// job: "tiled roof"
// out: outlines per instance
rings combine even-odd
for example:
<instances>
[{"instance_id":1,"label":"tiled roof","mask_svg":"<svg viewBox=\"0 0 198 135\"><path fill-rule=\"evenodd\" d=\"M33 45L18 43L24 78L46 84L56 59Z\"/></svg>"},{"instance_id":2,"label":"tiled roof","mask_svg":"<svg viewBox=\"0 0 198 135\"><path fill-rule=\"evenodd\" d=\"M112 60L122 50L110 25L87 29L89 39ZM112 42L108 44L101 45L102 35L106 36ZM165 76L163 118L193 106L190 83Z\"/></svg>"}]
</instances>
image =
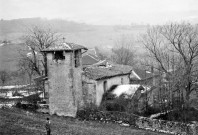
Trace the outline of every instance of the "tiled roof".
<instances>
[{"instance_id":1,"label":"tiled roof","mask_svg":"<svg viewBox=\"0 0 198 135\"><path fill-rule=\"evenodd\" d=\"M47 51L69 51L83 49L87 50L87 48L81 45L76 44L72 43L64 42L66 43L54 44L52 45L47 48L42 50L42 51L46 52Z\"/></svg>"},{"instance_id":2,"label":"tiled roof","mask_svg":"<svg viewBox=\"0 0 198 135\"><path fill-rule=\"evenodd\" d=\"M95 64L99 62L100 61L93 56L89 54L86 54L82 56L82 65L86 66L87 65L91 65Z\"/></svg>"},{"instance_id":3,"label":"tiled roof","mask_svg":"<svg viewBox=\"0 0 198 135\"><path fill-rule=\"evenodd\" d=\"M84 73L83 74L89 78L94 80L98 80L107 78L111 78L111 77L124 75L129 74L131 73L132 67L128 66L120 65L112 65L114 66L106 67L95 67L97 66L88 67L84 69Z\"/></svg>"}]
</instances>

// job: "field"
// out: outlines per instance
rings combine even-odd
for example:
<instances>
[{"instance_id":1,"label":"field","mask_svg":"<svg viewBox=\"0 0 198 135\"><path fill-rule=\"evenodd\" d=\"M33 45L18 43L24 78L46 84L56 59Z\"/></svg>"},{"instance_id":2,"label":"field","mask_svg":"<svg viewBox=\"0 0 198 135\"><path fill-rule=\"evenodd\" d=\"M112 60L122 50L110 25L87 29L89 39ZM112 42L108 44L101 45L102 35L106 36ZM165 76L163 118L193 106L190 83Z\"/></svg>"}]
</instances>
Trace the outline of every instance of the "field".
<instances>
[{"instance_id":1,"label":"field","mask_svg":"<svg viewBox=\"0 0 198 135\"><path fill-rule=\"evenodd\" d=\"M0 109L0 135L45 135L45 128L44 126L46 117L50 117L51 121L51 125L52 135L166 135L162 133L157 133L150 131L142 130L132 127L123 127L117 124L109 123L101 123L94 121L80 121L76 119L54 116L50 116L46 114L31 113L27 113L24 111L17 109Z\"/></svg>"}]
</instances>

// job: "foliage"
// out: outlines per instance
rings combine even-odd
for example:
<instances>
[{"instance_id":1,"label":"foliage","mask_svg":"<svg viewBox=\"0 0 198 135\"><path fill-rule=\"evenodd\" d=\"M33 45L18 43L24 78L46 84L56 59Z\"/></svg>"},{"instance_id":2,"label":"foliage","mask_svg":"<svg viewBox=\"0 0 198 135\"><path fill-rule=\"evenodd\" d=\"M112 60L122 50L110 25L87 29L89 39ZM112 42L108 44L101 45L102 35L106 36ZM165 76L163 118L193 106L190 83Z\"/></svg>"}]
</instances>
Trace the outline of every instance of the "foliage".
<instances>
[{"instance_id":1,"label":"foliage","mask_svg":"<svg viewBox=\"0 0 198 135\"><path fill-rule=\"evenodd\" d=\"M145 110L143 112L139 113L141 115L145 117L147 117L153 114L155 114L160 113L160 109L159 108L155 108L148 105L147 105Z\"/></svg>"},{"instance_id":2,"label":"foliage","mask_svg":"<svg viewBox=\"0 0 198 135\"><path fill-rule=\"evenodd\" d=\"M20 108L22 108L22 106L21 102L18 101L15 105L15 107Z\"/></svg>"},{"instance_id":3,"label":"foliage","mask_svg":"<svg viewBox=\"0 0 198 135\"><path fill-rule=\"evenodd\" d=\"M91 114L94 114L98 112L99 110L99 108L95 105L91 103L90 104L86 106L86 107L82 109L77 111L77 118L84 120L88 120Z\"/></svg>"},{"instance_id":4,"label":"foliage","mask_svg":"<svg viewBox=\"0 0 198 135\"><path fill-rule=\"evenodd\" d=\"M40 107L36 104L32 104L30 103L26 104L22 104L19 100L15 105L15 107L21 109L30 111L34 111L34 112Z\"/></svg>"},{"instance_id":5,"label":"foliage","mask_svg":"<svg viewBox=\"0 0 198 135\"><path fill-rule=\"evenodd\" d=\"M23 98L23 100L28 102L29 103L35 104L39 101L41 101L41 98L39 97L40 93L36 93L36 94L31 95Z\"/></svg>"},{"instance_id":6,"label":"foliage","mask_svg":"<svg viewBox=\"0 0 198 135\"><path fill-rule=\"evenodd\" d=\"M108 91L109 92L106 92L103 96L102 101L100 107L102 110L109 111L114 111L123 112L134 113L135 109L136 111L138 107L137 104L136 97L131 97L125 94L120 95L119 97L114 97L116 96L112 94L112 93Z\"/></svg>"}]
</instances>

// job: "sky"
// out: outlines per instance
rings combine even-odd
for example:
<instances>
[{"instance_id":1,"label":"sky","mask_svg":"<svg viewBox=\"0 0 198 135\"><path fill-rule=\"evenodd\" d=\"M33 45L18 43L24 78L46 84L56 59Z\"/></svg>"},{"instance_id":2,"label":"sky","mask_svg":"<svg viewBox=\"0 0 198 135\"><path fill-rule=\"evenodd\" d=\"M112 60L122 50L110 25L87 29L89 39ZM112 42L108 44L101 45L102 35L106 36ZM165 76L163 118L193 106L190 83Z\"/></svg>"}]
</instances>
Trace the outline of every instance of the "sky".
<instances>
[{"instance_id":1,"label":"sky","mask_svg":"<svg viewBox=\"0 0 198 135\"><path fill-rule=\"evenodd\" d=\"M198 23L198 0L0 0L0 18L7 20L13 19L38 17L52 19L65 19L83 23L105 25L119 25L142 24L163 24L169 22L189 21Z\"/></svg>"}]
</instances>

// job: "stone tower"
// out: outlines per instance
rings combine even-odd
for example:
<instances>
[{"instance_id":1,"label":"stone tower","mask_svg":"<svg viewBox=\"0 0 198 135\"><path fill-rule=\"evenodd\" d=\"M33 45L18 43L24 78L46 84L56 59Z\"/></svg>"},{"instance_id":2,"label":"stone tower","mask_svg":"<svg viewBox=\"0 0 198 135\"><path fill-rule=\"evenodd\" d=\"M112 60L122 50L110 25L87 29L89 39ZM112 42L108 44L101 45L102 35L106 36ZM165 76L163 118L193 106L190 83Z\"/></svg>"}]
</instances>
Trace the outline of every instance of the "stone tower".
<instances>
[{"instance_id":1,"label":"stone tower","mask_svg":"<svg viewBox=\"0 0 198 135\"><path fill-rule=\"evenodd\" d=\"M43 50L44 53L46 53L47 57L48 82L49 100L49 108L50 114L56 114L60 116L68 116L75 117L76 115L77 109L81 108L83 106L82 89L82 81L81 77L82 69L82 52L88 49L84 47L83 46L72 43L60 43L62 44L57 44L49 47Z\"/></svg>"}]
</instances>

